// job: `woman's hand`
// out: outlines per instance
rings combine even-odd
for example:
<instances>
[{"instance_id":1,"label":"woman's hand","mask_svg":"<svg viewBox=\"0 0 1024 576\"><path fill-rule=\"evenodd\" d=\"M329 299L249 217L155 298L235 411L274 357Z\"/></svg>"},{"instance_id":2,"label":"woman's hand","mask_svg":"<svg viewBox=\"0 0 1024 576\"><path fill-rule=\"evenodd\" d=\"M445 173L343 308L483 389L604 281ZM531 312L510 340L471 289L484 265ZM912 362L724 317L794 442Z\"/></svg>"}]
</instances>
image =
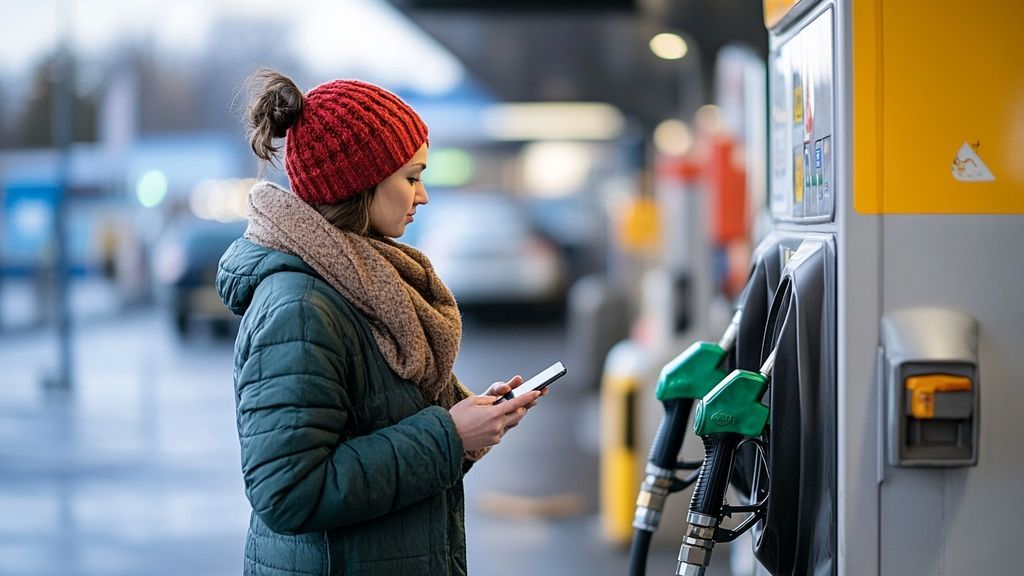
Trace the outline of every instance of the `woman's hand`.
<instances>
[{"instance_id":1,"label":"woman's hand","mask_svg":"<svg viewBox=\"0 0 1024 576\"><path fill-rule=\"evenodd\" d=\"M450 411L465 450L474 450L498 444L506 431L516 426L526 413L527 409L535 403L542 393L534 391L494 406L495 399L522 383L522 379L517 376L508 382L493 384L484 395L468 397L453 406Z\"/></svg>"},{"instance_id":2,"label":"woman's hand","mask_svg":"<svg viewBox=\"0 0 1024 576\"><path fill-rule=\"evenodd\" d=\"M520 386L524 381L522 377L517 375L507 382L495 382L482 394L489 396L501 397L510 391ZM537 401L533 401L526 406L527 409L534 407ZM544 388L541 392L540 396L544 396L548 393L548 389Z\"/></svg>"},{"instance_id":3,"label":"woman's hand","mask_svg":"<svg viewBox=\"0 0 1024 576\"><path fill-rule=\"evenodd\" d=\"M507 382L495 382L481 395L500 397L522 384L523 381L522 376L515 376Z\"/></svg>"}]
</instances>

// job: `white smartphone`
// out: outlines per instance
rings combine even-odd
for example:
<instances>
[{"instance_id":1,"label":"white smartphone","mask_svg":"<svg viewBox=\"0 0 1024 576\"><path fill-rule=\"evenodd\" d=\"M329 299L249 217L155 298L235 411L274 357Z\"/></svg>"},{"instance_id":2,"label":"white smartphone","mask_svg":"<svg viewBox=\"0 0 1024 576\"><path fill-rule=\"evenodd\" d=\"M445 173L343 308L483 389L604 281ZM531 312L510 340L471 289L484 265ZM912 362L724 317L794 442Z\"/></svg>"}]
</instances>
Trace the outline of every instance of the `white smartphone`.
<instances>
[{"instance_id":1,"label":"white smartphone","mask_svg":"<svg viewBox=\"0 0 1024 576\"><path fill-rule=\"evenodd\" d=\"M493 404L498 404L507 400L513 399L534 390L542 390L559 378L566 374L566 369L561 362L557 362L496 400Z\"/></svg>"}]
</instances>

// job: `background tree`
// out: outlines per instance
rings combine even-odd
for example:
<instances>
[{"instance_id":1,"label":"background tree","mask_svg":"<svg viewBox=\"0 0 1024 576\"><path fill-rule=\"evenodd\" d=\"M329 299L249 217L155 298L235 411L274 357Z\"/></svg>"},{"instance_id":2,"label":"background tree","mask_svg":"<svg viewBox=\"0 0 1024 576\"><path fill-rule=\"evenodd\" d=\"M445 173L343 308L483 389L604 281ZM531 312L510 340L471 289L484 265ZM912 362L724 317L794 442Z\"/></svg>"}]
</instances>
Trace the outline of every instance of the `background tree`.
<instances>
[{"instance_id":1,"label":"background tree","mask_svg":"<svg viewBox=\"0 0 1024 576\"><path fill-rule=\"evenodd\" d=\"M58 55L54 53L44 59L33 73L25 111L21 117L13 140L10 144L15 147L32 148L50 147L54 146L53 137L53 98L56 91ZM95 142L97 137L96 120L98 88L84 94L79 92L76 80L76 63L73 57L68 67L71 75L69 79L73 101L73 122L72 141L77 142Z\"/></svg>"}]
</instances>

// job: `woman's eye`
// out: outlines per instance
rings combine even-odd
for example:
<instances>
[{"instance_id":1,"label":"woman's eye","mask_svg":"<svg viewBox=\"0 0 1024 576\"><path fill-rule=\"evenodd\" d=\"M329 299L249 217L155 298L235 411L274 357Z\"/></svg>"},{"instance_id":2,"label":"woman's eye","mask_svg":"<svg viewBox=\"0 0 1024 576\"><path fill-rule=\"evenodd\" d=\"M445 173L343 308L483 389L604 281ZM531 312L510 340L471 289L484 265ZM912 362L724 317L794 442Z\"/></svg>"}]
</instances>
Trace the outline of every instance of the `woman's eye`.
<instances>
[{"instance_id":1,"label":"woman's eye","mask_svg":"<svg viewBox=\"0 0 1024 576\"><path fill-rule=\"evenodd\" d=\"M407 180L412 184L414 184L422 181L420 177L408 177Z\"/></svg>"}]
</instances>

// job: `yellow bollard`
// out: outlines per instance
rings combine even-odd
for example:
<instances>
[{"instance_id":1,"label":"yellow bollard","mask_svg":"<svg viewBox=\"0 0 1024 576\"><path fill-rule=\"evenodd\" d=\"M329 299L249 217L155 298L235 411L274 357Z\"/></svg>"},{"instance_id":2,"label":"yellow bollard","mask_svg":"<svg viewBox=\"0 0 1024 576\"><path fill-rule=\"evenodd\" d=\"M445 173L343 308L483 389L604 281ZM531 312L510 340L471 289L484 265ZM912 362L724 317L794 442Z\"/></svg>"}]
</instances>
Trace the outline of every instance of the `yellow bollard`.
<instances>
[{"instance_id":1,"label":"yellow bollard","mask_svg":"<svg viewBox=\"0 0 1024 576\"><path fill-rule=\"evenodd\" d=\"M639 346L627 340L619 343L610 351L605 364L600 396L601 410L600 499L602 533L606 540L615 544L628 545L632 537L632 526L640 480L637 447L637 398L645 353Z\"/></svg>"}]
</instances>

